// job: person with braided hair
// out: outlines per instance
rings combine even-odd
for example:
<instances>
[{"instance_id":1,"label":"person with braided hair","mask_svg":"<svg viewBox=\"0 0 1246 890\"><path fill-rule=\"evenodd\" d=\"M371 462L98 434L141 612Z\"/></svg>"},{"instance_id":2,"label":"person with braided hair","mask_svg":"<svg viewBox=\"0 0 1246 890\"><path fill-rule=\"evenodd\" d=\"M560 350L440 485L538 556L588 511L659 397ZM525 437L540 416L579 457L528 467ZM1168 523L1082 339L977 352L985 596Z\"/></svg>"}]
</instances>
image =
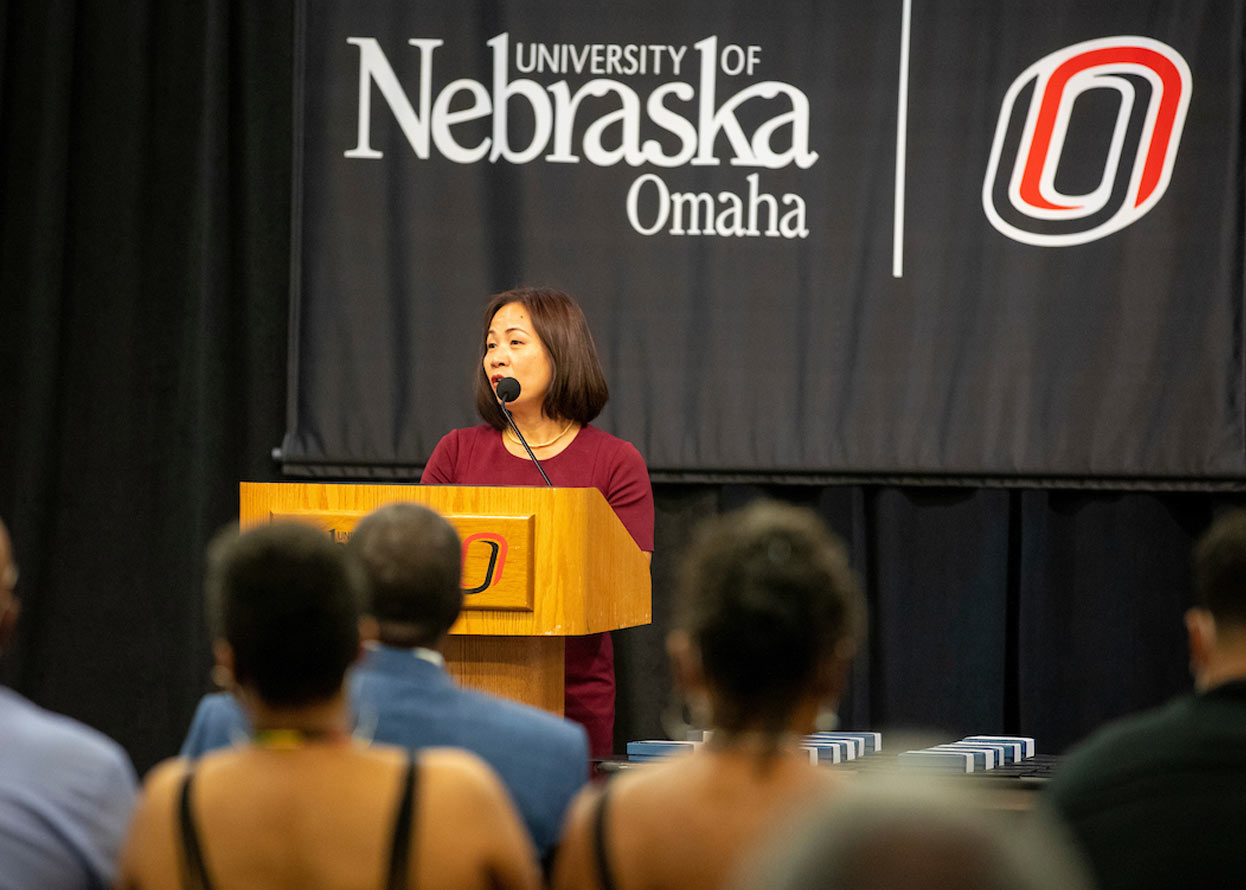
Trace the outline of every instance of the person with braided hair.
<instances>
[{"instance_id":1,"label":"person with braided hair","mask_svg":"<svg viewBox=\"0 0 1246 890\"><path fill-rule=\"evenodd\" d=\"M772 831L835 791L835 774L817 768L801 748L801 738L813 730L820 708L836 706L864 625L865 607L842 545L809 510L762 502L703 525L682 569L676 618L667 645L677 685L688 700L705 712L713 732L699 751L631 770L599 789L586 789L573 805L554 870L555 890L674 887L699 890L724 886L746 855L767 841Z\"/></svg>"}]
</instances>

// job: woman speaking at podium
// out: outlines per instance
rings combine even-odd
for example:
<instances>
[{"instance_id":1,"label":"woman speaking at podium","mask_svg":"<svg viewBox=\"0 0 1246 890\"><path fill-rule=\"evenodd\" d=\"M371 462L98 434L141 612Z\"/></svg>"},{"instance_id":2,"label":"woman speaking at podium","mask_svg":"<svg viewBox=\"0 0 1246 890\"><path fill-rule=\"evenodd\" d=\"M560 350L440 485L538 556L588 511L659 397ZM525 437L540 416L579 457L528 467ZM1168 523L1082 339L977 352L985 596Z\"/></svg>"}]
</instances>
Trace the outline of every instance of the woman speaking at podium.
<instances>
[{"instance_id":1,"label":"woman speaking at podium","mask_svg":"<svg viewBox=\"0 0 1246 890\"><path fill-rule=\"evenodd\" d=\"M652 491L644 459L633 445L591 426L608 399L608 389L583 311L566 293L544 288L521 288L494 295L484 313L481 347L481 368L476 377L475 400L483 425L450 431L436 446L421 477L421 483L518 486L545 485L546 481L507 422L498 396L503 397L516 425L553 486L561 487L594 487L600 490L640 549L652 553L654 517ZM611 757L615 691L613 651L610 633L566 638L565 715L585 726L594 758Z\"/></svg>"}]
</instances>

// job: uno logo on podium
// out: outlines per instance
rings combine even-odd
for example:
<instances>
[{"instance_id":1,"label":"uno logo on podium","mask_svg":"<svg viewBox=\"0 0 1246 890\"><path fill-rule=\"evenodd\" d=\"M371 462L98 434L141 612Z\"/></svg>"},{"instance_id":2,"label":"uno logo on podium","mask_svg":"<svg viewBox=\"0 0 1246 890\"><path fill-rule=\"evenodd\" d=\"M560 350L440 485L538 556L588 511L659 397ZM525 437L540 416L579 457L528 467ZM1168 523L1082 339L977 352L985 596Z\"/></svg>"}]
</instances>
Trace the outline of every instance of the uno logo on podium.
<instances>
[{"instance_id":1,"label":"uno logo on podium","mask_svg":"<svg viewBox=\"0 0 1246 890\"><path fill-rule=\"evenodd\" d=\"M532 611L534 602L534 571L533 554L534 516L490 516L450 515L449 519L459 533L462 543L462 580L465 611Z\"/></svg>"},{"instance_id":2,"label":"uno logo on podium","mask_svg":"<svg viewBox=\"0 0 1246 890\"><path fill-rule=\"evenodd\" d=\"M1176 50L1162 42L1139 36L1117 36L1086 41L1055 51L1029 66L1007 89L998 120L982 192L983 209L992 225L1009 238L1035 246L1056 247L1082 244L1107 236L1139 220L1157 204L1169 185L1193 88L1188 64Z\"/></svg>"},{"instance_id":3,"label":"uno logo on podium","mask_svg":"<svg viewBox=\"0 0 1246 890\"><path fill-rule=\"evenodd\" d=\"M472 544L483 545L489 555L479 584L474 586L463 585L463 591L465 595L479 594L494 585L502 582L508 547L507 539L502 535L492 532L478 532L464 537L462 544L462 554L465 582L470 558L476 555L472 549Z\"/></svg>"},{"instance_id":4,"label":"uno logo on podium","mask_svg":"<svg viewBox=\"0 0 1246 890\"><path fill-rule=\"evenodd\" d=\"M535 516L529 515L479 516L475 515L449 515L448 519L456 529L461 539L462 574L461 585L465 594L463 610L532 612L534 607L534 572L533 545ZM335 542L344 543L351 537L355 526L365 513L357 511L293 509L269 512L270 521L298 521L321 527Z\"/></svg>"}]
</instances>

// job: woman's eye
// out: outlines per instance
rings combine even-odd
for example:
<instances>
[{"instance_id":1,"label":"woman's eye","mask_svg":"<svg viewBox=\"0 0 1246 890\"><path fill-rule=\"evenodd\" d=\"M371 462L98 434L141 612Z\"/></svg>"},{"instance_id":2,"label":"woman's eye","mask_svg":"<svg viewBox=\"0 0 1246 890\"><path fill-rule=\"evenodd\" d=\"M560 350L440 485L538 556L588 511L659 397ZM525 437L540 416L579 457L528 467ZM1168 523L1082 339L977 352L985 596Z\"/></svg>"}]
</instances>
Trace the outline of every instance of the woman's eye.
<instances>
[{"instance_id":1,"label":"woman's eye","mask_svg":"<svg viewBox=\"0 0 1246 890\"><path fill-rule=\"evenodd\" d=\"M512 340L511 343L512 346L522 345L523 341L519 340Z\"/></svg>"}]
</instances>

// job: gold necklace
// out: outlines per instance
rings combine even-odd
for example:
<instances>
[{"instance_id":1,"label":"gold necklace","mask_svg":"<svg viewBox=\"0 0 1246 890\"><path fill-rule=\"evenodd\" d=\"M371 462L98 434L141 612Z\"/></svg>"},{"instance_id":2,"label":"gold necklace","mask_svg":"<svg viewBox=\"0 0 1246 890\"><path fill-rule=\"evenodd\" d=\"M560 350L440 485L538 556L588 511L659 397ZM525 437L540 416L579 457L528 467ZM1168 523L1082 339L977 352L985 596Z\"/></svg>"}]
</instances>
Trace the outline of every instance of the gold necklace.
<instances>
[{"instance_id":1,"label":"gold necklace","mask_svg":"<svg viewBox=\"0 0 1246 890\"><path fill-rule=\"evenodd\" d=\"M568 421L567 425L553 438L543 443L528 443L530 447L534 449L547 447L555 443L565 436L572 426L575 421ZM510 427L506 427L505 434L517 445L523 446L521 442L516 436Z\"/></svg>"},{"instance_id":2,"label":"gold necklace","mask_svg":"<svg viewBox=\"0 0 1246 890\"><path fill-rule=\"evenodd\" d=\"M295 750L309 743L315 742L340 740L348 737L339 730L329 729L290 729L275 728L253 730L251 738L257 747L279 750Z\"/></svg>"}]
</instances>

